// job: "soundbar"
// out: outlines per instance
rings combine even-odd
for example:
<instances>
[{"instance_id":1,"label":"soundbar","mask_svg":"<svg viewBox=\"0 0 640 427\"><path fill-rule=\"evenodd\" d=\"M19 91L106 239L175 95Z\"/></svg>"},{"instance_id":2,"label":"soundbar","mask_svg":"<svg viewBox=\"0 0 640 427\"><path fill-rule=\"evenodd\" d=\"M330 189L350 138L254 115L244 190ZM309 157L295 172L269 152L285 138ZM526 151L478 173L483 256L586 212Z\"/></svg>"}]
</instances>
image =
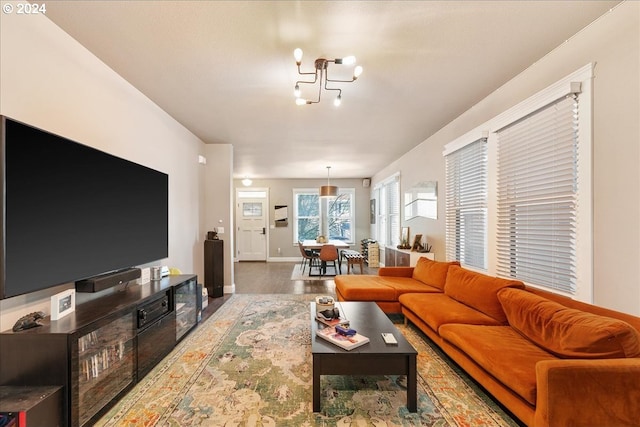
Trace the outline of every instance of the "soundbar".
<instances>
[{"instance_id":1,"label":"soundbar","mask_svg":"<svg viewBox=\"0 0 640 427\"><path fill-rule=\"evenodd\" d=\"M141 270L138 268L130 268L119 271L112 272L75 282L77 292L94 293L130 281L135 280L141 276Z\"/></svg>"}]
</instances>

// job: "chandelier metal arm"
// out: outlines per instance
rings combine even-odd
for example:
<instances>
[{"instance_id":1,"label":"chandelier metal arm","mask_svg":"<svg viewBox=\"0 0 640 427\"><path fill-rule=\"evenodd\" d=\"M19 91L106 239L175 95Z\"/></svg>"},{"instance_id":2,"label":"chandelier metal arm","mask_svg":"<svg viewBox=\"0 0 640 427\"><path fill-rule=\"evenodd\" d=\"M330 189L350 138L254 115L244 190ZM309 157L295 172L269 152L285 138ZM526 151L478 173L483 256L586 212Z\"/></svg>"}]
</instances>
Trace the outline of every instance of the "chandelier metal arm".
<instances>
[{"instance_id":1,"label":"chandelier metal arm","mask_svg":"<svg viewBox=\"0 0 640 427\"><path fill-rule=\"evenodd\" d=\"M298 70L298 74L303 75L315 75L317 79L317 70L316 70L313 72L302 72L300 66L300 64L297 65Z\"/></svg>"}]
</instances>

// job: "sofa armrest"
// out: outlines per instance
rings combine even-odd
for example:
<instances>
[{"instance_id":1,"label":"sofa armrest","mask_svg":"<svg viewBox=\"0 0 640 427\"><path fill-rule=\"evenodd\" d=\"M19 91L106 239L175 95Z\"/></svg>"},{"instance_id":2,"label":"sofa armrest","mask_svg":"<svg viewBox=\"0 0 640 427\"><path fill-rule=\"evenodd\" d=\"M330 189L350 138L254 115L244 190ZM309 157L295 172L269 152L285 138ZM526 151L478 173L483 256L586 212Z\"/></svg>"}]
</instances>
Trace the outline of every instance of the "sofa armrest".
<instances>
[{"instance_id":1,"label":"sofa armrest","mask_svg":"<svg viewBox=\"0 0 640 427\"><path fill-rule=\"evenodd\" d=\"M404 277L412 277L413 273L414 267L381 267L378 271L378 275L381 276Z\"/></svg>"},{"instance_id":2,"label":"sofa armrest","mask_svg":"<svg viewBox=\"0 0 640 427\"><path fill-rule=\"evenodd\" d=\"M571 426L578 427L607 426L637 426L640 417L640 358L630 358L626 359L565 359L540 361L536 364L537 398L535 421L535 427L552 427Z\"/></svg>"}]
</instances>

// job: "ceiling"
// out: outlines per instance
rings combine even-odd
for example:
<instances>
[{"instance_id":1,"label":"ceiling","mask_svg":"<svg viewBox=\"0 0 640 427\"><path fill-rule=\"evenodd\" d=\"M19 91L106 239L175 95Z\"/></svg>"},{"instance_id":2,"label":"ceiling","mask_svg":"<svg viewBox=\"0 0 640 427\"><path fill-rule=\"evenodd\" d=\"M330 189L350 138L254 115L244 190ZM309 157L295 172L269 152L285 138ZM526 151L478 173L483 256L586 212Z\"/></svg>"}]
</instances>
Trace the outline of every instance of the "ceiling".
<instances>
[{"instance_id":1,"label":"ceiling","mask_svg":"<svg viewBox=\"0 0 640 427\"><path fill-rule=\"evenodd\" d=\"M233 144L235 178L311 178L326 177L326 166L331 166L331 178L361 178L371 176L414 147L620 2L616 1L64 1L48 2L45 15L207 144ZM353 54L365 70L356 82L342 84L342 106L334 107L333 96L324 95L320 104L296 106L292 90L299 77L292 54L295 47L303 48L302 71L312 71L315 58L338 58ZM350 78L350 67L334 64L330 69L334 78L341 76L332 70L344 67ZM303 92L303 97L311 98L316 92Z\"/></svg>"}]
</instances>

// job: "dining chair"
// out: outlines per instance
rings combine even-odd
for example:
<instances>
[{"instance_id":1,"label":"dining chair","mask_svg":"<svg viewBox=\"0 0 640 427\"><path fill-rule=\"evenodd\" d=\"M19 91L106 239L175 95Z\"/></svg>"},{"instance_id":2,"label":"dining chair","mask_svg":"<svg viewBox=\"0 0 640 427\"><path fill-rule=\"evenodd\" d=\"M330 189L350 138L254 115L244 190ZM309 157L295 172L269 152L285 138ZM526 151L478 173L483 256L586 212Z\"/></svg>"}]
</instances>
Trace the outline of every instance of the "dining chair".
<instances>
[{"instance_id":1,"label":"dining chair","mask_svg":"<svg viewBox=\"0 0 640 427\"><path fill-rule=\"evenodd\" d=\"M302 242L298 241L299 248L302 256L302 274L304 274L306 264L308 259L309 263L310 273L312 268L314 265L314 260L319 259L319 253L309 249L305 249Z\"/></svg>"},{"instance_id":2,"label":"dining chair","mask_svg":"<svg viewBox=\"0 0 640 427\"><path fill-rule=\"evenodd\" d=\"M327 262L332 262L334 269L337 275L339 270L341 275L341 270L339 262L336 266L336 261L338 261L339 257L337 249L335 245L330 244L326 244L321 247L319 255L320 260L322 265L321 270L321 276L326 275Z\"/></svg>"}]
</instances>

